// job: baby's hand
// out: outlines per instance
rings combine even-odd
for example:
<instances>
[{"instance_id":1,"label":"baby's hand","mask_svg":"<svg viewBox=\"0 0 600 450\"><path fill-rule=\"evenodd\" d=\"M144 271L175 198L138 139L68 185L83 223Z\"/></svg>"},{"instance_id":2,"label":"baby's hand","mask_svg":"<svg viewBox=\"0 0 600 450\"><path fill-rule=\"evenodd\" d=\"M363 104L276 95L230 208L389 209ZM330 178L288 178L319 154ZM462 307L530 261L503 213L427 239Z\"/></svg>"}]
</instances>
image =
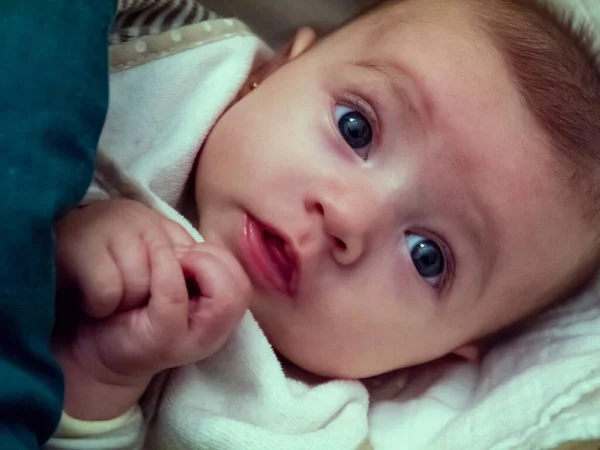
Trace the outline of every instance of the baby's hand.
<instances>
[{"instance_id":1,"label":"baby's hand","mask_svg":"<svg viewBox=\"0 0 600 450\"><path fill-rule=\"evenodd\" d=\"M111 205L101 205L102 217L98 221L105 221L104 214L111 218L105 226L115 231L124 232L130 241L121 241L124 247L110 247L109 243L114 242L100 226L91 224L87 228L88 219L73 223L69 229L89 246L90 254L97 256L89 261L98 261L112 268L113 274L118 274L122 289L101 291L101 295L80 284L84 297L93 294L92 298L86 297L83 303L92 316L81 321L73 337L56 343L55 348L65 371L66 385L65 411L79 419L96 420L107 419L124 412L136 403L153 375L165 369L198 361L210 356L220 348L240 321L247 307L250 284L245 273L237 261L227 250L206 244L191 244L175 245L168 231L161 232L154 212L139 205L135 215L142 221L124 220L121 209L128 204L118 203L111 212ZM123 280L131 280L131 276L122 271L118 261L125 256L116 256L130 243L136 241L138 250L146 259L131 259L130 263L144 264L147 269L147 291L143 292L141 282L128 297L128 284ZM94 286L100 286L102 280L92 274L94 267L84 267L81 259L79 269L72 264L69 274L80 282L92 280ZM100 253L93 238L86 234L97 231L108 249L102 258L96 258ZM58 247L63 249L63 258L68 252L60 241L69 237L61 228L70 226L62 224L57 235ZM186 285L192 285L191 299ZM111 273L105 267L100 273ZM97 211L91 211L89 216L96 216ZM103 283L110 283L108 276Z\"/></svg>"},{"instance_id":2,"label":"baby's hand","mask_svg":"<svg viewBox=\"0 0 600 450\"><path fill-rule=\"evenodd\" d=\"M215 353L223 344L240 321L248 305L249 281L236 260L225 250L206 244L195 244L189 247L174 250L165 242L157 241L149 245L148 253L151 270L150 294L147 304L128 311L117 312L107 318L85 320L79 327L72 351L76 358L99 373L107 371L107 378L117 375L142 378L151 377L162 370L199 361ZM188 294L184 273L193 286L192 299Z\"/></svg>"},{"instance_id":3,"label":"baby's hand","mask_svg":"<svg viewBox=\"0 0 600 450\"><path fill-rule=\"evenodd\" d=\"M148 253L151 244L164 241L173 247L192 245L195 241L182 227L140 203L130 200L114 199L96 203L75 210L55 226L56 240L56 256L58 283L59 288L74 287L79 291L81 303L78 307L90 317L99 318L107 317L116 311L129 310L148 301L150 290L151 274Z\"/></svg>"}]
</instances>

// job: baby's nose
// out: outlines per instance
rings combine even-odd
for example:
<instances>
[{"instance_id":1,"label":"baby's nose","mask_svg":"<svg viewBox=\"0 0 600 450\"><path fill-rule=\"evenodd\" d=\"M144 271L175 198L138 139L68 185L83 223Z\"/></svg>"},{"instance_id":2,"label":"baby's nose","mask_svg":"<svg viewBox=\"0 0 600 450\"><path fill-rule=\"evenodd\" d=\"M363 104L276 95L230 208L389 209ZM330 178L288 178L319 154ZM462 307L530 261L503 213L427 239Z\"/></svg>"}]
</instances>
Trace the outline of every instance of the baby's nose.
<instances>
[{"instance_id":1,"label":"baby's nose","mask_svg":"<svg viewBox=\"0 0 600 450\"><path fill-rule=\"evenodd\" d=\"M351 265L358 261L368 248L370 237L375 232L376 212L378 202L368 189L364 189L348 184L331 184L315 190L307 196L306 206L309 213L314 214L320 223L321 230L325 234L330 252L335 261L343 265Z\"/></svg>"}]
</instances>

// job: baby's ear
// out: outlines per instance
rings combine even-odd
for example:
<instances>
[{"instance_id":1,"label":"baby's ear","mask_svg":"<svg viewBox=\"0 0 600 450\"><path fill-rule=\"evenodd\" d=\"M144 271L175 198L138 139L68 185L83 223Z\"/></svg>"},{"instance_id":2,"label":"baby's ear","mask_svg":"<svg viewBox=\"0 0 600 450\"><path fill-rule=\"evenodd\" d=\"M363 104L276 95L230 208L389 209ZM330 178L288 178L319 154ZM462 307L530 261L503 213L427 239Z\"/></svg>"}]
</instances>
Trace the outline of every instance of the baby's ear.
<instances>
[{"instance_id":1,"label":"baby's ear","mask_svg":"<svg viewBox=\"0 0 600 450\"><path fill-rule=\"evenodd\" d=\"M304 27L299 29L288 43L284 50L265 64L256 69L251 78L253 82L259 84L284 65L296 58L311 48L316 40L316 34L314 30L310 28Z\"/></svg>"},{"instance_id":2,"label":"baby's ear","mask_svg":"<svg viewBox=\"0 0 600 450\"><path fill-rule=\"evenodd\" d=\"M302 54L307 50L312 47L316 40L316 34L314 30L310 28L306 27L302 27L296 31L295 35L288 44L285 52L284 53L284 58L288 61L292 60L296 58Z\"/></svg>"},{"instance_id":3,"label":"baby's ear","mask_svg":"<svg viewBox=\"0 0 600 450\"><path fill-rule=\"evenodd\" d=\"M452 354L466 360L470 362L474 362L479 360L481 355L481 349L477 343L470 343L462 346L454 350Z\"/></svg>"}]
</instances>

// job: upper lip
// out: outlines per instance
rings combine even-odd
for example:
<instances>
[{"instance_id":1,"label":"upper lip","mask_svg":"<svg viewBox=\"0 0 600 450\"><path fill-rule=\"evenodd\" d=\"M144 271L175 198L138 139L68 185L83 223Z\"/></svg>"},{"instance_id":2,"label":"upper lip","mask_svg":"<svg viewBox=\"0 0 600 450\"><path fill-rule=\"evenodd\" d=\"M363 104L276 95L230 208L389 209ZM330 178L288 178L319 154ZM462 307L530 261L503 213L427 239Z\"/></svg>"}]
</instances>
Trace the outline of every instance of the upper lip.
<instances>
[{"instance_id":1,"label":"upper lip","mask_svg":"<svg viewBox=\"0 0 600 450\"><path fill-rule=\"evenodd\" d=\"M286 255L291 261L293 264L295 269L295 273L291 281L290 291L291 293L295 292L300 277L301 269L301 260L298 252L291 238L280 230L269 224L251 215L250 218L256 222L264 231L277 237L283 241Z\"/></svg>"}]
</instances>

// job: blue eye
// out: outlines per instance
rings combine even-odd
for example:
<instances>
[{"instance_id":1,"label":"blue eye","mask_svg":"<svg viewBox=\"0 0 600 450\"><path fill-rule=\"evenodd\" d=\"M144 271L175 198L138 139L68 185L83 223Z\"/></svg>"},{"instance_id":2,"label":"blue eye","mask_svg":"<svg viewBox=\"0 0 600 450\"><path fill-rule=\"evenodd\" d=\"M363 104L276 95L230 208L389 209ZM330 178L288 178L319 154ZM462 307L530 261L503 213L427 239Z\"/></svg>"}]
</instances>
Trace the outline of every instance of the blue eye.
<instances>
[{"instance_id":1,"label":"blue eye","mask_svg":"<svg viewBox=\"0 0 600 450\"><path fill-rule=\"evenodd\" d=\"M430 285L435 286L439 284L445 273L446 263L444 253L437 244L433 240L416 235L409 234L407 237L409 251L413 263L420 276Z\"/></svg>"},{"instance_id":2,"label":"blue eye","mask_svg":"<svg viewBox=\"0 0 600 450\"><path fill-rule=\"evenodd\" d=\"M335 107L335 118L341 135L348 144L357 154L361 158L366 161L368 157L371 143L373 138L373 134L371 125L364 115L356 110L346 106L338 106Z\"/></svg>"}]
</instances>

